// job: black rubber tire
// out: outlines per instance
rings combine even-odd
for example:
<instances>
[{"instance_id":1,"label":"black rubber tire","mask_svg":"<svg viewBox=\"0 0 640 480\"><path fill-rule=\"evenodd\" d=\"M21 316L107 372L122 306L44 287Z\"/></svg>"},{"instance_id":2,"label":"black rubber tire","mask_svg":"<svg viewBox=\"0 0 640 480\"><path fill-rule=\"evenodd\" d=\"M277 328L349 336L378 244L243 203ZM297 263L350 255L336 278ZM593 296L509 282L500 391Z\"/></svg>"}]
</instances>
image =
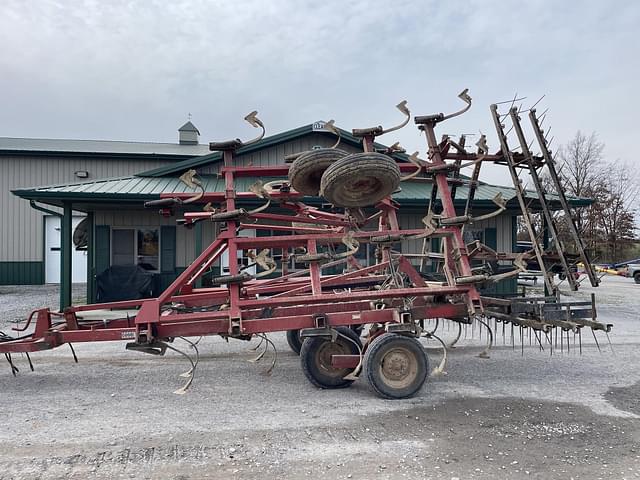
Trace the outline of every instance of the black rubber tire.
<instances>
[{"instance_id":1,"label":"black rubber tire","mask_svg":"<svg viewBox=\"0 0 640 480\"><path fill-rule=\"evenodd\" d=\"M319 194L321 179L323 174L328 167L337 161L347 156L347 152L338 149L324 148L309 151L302 154L292 163L289 169L288 176L291 186L297 191L305 195L316 196Z\"/></svg>"},{"instance_id":2,"label":"black rubber tire","mask_svg":"<svg viewBox=\"0 0 640 480\"><path fill-rule=\"evenodd\" d=\"M332 389L345 388L351 385L354 380L345 380L343 377L351 373L354 369L339 369L335 368L330 365L330 357L334 354L351 354L355 355L359 354L356 344L339 336L334 343L328 339L321 337L313 337L307 338L303 341L300 353L302 369L305 375L311 383L320 388L327 389ZM362 348L360 338L354 331L347 327L337 327L336 330L341 334L348 337L355 342Z\"/></svg>"},{"instance_id":3,"label":"black rubber tire","mask_svg":"<svg viewBox=\"0 0 640 480\"><path fill-rule=\"evenodd\" d=\"M364 324L354 324L349 327L360 337L361 336L364 329Z\"/></svg>"},{"instance_id":4,"label":"black rubber tire","mask_svg":"<svg viewBox=\"0 0 640 480\"><path fill-rule=\"evenodd\" d=\"M288 344L292 351L299 355L302 345L302 340L300 337L300 330L290 330L286 332L286 336Z\"/></svg>"},{"instance_id":5,"label":"black rubber tire","mask_svg":"<svg viewBox=\"0 0 640 480\"><path fill-rule=\"evenodd\" d=\"M364 207L373 205L392 193L398 188L400 181L400 170L394 159L383 154L371 152L351 154L332 164L323 174L320 186L320 195L333 204L340 207Z\"/></svg>"},{"instance_id":6,"label":"black rubber tire","mask_svg":"<svg viewBox=\"0 0 640 480\"><path fill-rule=\"evenodd\" d=\"M422 388L429 374L428 357L422 345L416 338L395 334L385 333L375 339L369 346L365 353L364 362L366 377L370 385L378 396L388 399L401 399L413 396Z\"/></svg>"},{"instance_id":7,"label":"black rubber tire","mask_svg":"<svg viewBox=\"0 0 640 480\"><path fill-rule=\"evenodd\" d=\"M640 284L640 272L638 272L634 274L634 277L633 277L636 284Z\"/></svg>"}]
</instances>

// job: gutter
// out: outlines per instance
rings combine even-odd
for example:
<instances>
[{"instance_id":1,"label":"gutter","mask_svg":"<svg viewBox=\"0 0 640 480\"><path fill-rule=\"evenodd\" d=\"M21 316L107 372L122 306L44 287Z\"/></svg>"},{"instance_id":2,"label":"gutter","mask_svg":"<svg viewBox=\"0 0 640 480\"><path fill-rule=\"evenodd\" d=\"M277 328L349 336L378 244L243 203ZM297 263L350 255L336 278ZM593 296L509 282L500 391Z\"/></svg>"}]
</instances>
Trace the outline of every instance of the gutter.
<instances>
[{"instance_id":1,"label":"gutter","mask_svg":"<svg viewBox=\"0 0 640 480\"><path fill-rule=\"evenodd\" d=\"M53 211L41 206L37 204L35 200L30 200L30 206L36 210L40 211L47 214L56 216L60 218L62 218L64 215L58 212Z\"/></svg>"}]
</instances>

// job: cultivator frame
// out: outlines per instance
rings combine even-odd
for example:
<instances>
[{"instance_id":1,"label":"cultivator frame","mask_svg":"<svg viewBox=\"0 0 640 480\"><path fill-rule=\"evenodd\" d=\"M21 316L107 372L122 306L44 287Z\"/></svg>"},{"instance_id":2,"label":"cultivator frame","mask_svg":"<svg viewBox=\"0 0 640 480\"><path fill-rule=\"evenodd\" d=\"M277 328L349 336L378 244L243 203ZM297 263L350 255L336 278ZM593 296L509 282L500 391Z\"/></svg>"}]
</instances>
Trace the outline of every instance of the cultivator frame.
<instances>
[{"instance_id":1,"label":"cultivator frame","mask_svg":"<svg viewBox=\"0 0 640 480\"><path fill-rule=\"evenodd\" d=\"M16 331L29 333L19 338L0 337L0 348L13 368L11 353L42 351L68 343L104 341L129 341L126 348L161 355L174 338L213 335L246 340L275 331L298 331L305 342L302 351L304 371L314 384L327 388L346 386L359 375L364 365L375 392L386 398L402 398L416 393L428 375L426 357L416 351L417 338L424 333L424 320L442 318L463 324L481 320L485 315L526 327L575 329L587 327L610 330L596 321L595 305L560 320L547 314L553 307L522 309L516 300L480 296L478 286L516 276L535 254L544 266L545 253L539 249L523 254L498 253L478 242L467 246L462 238L464 225L501 213L506 208L502 198L495 198L496 212L474 218L470 212L482 162L521 163L532 160L531 153L511 153L503 140L503 151L490 155L483 135L474 154L464 148L464 136L458 143L445 136L438 142L434 128L444 120L465 112L472 104L466 90L458 96L466 103L462 110L450 115L440 114L414 117L415 122L424 133L428 147L427 161L412 155L409 162L396 164L404 180L418 175L433 179L432 199L422 229L400 229L397 214L399 205L388 195L376 202L373 215L358 206L328 211L309 206L286 179L253 186L250 192L236 192L235 181L241 177L287 178L291 164L249 168L233 164L236 150L262 138L265 128L254 112L245 119L263 133L251 142L232 141L210 144L211 150L222 151L225 192L205 192L193 171L180 178L201 192L194 194L164 195L146 206L168 210L187 203L206 204L202 211L185 212L179 223L187 228L206 220L220 225L219 235L158 298L67 307L62 313L38 308ZM442 238L442 253L422 252L421 259L432 257L442 263L443 282L427 281L408 257L393 250L394 244L408 240ZM397 107L407 118L397 127L385 130L381 127L352 130L361 139L365 154L389 157L395 150L375 152L375 137L406 125L410 116L405 101ZM200 279L225 252L229 256L229 274L213 278L211 287L198 287ZM499 274L472 266L471 260L512 261L513 270ZM361 244L376 244L376 263L362 266L354 256ZM457 186L467 184L470 190L464 215L457 213L454 204ZM340 327L354 327L371 324L365 344ZM307 270L288 273L283 264L292 256L308 265ZM98 310L135 309L119 318L94 318ZM265 278L277 269L273 249L283 249L282 274L274 278ZM281 236L240 236L243 230L284 232ZM459 169L474 164L474 172L470 180L460 180ZM252 265L244 267L234 260L242 250L252 259ZM261 202L263 206L250 210L239 207L238 202ZM342 265L344 273L323 275L323 270ZM440 200L441 212L435 213L436 197ZM278 212L267 210L277 204Z\"/></svg>"}]
</instances>

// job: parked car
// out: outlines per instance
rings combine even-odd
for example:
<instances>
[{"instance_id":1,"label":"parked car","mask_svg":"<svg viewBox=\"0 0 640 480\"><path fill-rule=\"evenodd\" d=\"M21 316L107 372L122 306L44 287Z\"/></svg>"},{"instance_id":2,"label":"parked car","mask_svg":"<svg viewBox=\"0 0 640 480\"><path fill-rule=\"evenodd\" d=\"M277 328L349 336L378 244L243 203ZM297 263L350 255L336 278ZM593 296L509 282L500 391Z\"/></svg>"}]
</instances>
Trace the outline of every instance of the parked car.
<instances>
[{"instance_id":1,"label":"parked car","mask_svg":"<svg viewBox=\"0 0 640 480\"><path fill-rule=\"evenodd\" d=\"M640 263L638 264L629 264L627 268L627 276L634 279L634 280L636 284L640 284Z\"/></svg>"}]
</instances>

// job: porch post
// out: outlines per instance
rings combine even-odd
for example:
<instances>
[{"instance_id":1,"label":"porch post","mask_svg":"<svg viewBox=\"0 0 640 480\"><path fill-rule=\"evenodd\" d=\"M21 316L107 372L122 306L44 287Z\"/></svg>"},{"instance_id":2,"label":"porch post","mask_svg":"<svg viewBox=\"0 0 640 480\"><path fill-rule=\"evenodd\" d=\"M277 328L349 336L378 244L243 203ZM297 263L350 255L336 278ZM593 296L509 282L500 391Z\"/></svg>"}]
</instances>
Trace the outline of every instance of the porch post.
<instances>
[{"instance_id":1,"label":"porch post","mask_svg":"<svg viewBox=\"0 0 640 480\"><path fill-rule=\"evenodd\" d=\"M95 303L95 273L94 260L95 251L94 242L94 212L90 210L87 214L87 285L87 289L86 296L88 304Z\"/></svg>"},{"instance_id":2,"label":"porch post","mask_svg":"<svg viewBox=\"0 0 640 480\"><path fill-rule=\"evenodd\" d=\"M60 290L60 307L61 311L65 308L71 305L72 265L72 249L73 245L72 238L72 204L66 200L63 204L63 215L61 219L61 267Z\"/></svg>"}]
</instances>

